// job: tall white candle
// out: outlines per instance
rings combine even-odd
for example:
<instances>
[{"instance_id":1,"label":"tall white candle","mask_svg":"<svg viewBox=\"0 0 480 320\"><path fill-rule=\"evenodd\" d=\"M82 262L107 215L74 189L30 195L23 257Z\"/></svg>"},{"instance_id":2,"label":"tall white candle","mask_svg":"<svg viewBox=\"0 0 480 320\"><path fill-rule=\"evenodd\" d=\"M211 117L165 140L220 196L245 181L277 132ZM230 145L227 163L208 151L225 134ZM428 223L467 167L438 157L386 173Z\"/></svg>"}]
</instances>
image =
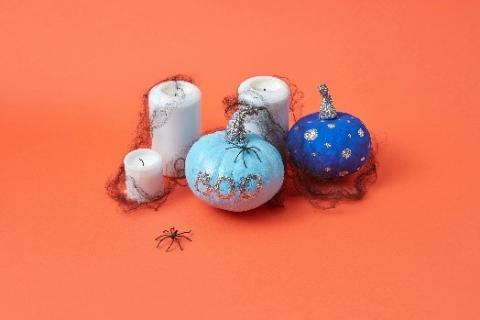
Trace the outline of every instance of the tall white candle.
<instances>
[{"instance_id":1,"label":"tall white candle","mask_svg":"<svg viewBox=\"0 0 480 320\"><path fill-rule=\"evenodd\" d=\"M184 162L187 154L192 144L199 138L201 131L201 92L194 84L184 81L172 81L174 80L160 83L152 88L148 94L148 99L152 139L152 148L161 154L164 164L164 175L171 177L178 177L184 175Z\"/></svg>"},{"instance_id":2,"label":"tall white candle","mask_svg":"<svg viewBox=\"0 0 480 320\"><path fill-rule=\"evenodd\" d=\"M257 118L249 119L246 125L246 129L251 132L256 133L262 136L274 145L283 153L285 146L285 140L289 125L289 114L290 92L288 85L284 81L279 78L271 76L254 76L243 81L240 85L238 89L240 103L243 100L248 102L262 104L268 108L270 116L260 114Z\"/></svg>"},{"instance_id":3,"label":"tall white candle","mask_svg":"<svg viewBox=\"0 0 480 320\"><path fill-rule=\"evenodd\" d=\"M151 201L163 195L164 189L162 159L161 155L156 151L149 149L136 149L127 154L124 159L124 163L126 182L126 191L127 199L139 202L139 203Z\"/></svg>"}]
</instances>

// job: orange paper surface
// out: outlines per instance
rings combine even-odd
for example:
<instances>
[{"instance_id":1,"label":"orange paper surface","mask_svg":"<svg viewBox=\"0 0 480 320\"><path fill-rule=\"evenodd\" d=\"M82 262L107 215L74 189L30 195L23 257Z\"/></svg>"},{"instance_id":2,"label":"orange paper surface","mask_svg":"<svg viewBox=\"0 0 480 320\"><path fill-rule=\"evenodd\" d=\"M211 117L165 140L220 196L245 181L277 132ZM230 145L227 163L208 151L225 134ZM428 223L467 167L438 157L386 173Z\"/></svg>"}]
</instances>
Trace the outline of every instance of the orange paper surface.
<instances>
[{"instance_id":1,"label":"orange paper surface","mask_svg":"<svg viewBox=\"0 0 480 320\"><path fill-rule=\"evenodd\" d=\"M236 3L225 1L11 1L0 2L0 132L1 140L0 197L0 319L456 319L477 319L479 314L480 256L480 212L478 203L480 118L479 99L479 3L474 1L241 1ZM134 133L142 95L151 84L176 72L192 75L203 92L203 129L225 126L221 98L232 93L243 79L256 74L278 74L290 77L305 93L305 114L316 111L321 99L315 87L321 82L328 83L338 109L362 118L379 143L379 178L365 200L322 212L300 197L287 197L284 209L264 207L247 214L225 213L207 206L194 197L188 188L178 188L158 212L147 210L125 215L105 193L104 182L121 162ZM193 241L169 253L155 248L154 238L170 226L193 230Z\"/></svg>"}]
</instances>

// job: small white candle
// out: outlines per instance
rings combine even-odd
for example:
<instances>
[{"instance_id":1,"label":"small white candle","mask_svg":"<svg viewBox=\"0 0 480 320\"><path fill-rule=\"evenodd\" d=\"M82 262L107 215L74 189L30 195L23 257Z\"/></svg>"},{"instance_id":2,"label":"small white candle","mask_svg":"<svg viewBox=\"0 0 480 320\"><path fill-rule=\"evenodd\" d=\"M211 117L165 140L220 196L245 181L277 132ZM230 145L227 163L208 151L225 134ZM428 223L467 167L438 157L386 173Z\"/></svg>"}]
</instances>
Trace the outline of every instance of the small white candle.
<instances>
[{"instance_id":1,"label":"small white candle","mask_svg":"<svg viewBox=\"0 0 480 320\"><path fill-rule=\"evenodd\" d=\"M246 124L246 129L251 132L261 135L283 152L285 144L285 139L289 126L289 114L290 92L288 85L282 80L276 77L270 76L254 76L243 81L238 88L238 92L240 100L244 99L248 101L250 96L260 96L262 101L268 109L272 119L277 124L273 126L275 132L272 132L272 124L265 121L271 122L269 118L261 115L255 119L250 119Z\"/></svg>"},{"instance_id":2,"label":"small white candle","mask_svg":"<svg viewBox=\"0 0 480 320\"><path fill-rule=\"evenodd\" d=\"M172 81L163 82L156 85L148 92L148 99L152 140L152 148L161 154L163 160L164 176L177 177L184 175L184 162L187 154L192 144L199 138L201 131L201 116L200 112L201 104L201 92L194 84L184 81Z\"/></svg>"},{"instance_id":3,"label":"small white candle","mask_svg":"<svg viewBox=\"0 0 480 320\"><path fill-rule=\"evenodd\" d=\"M139 202L146 202L154 200L162 195L164 191L162 160L161 155L156 151L149 149L136 149L127 154L124 159L124 163L126 182L126 191L127 199Z\"/></svg>"}]
</instances>

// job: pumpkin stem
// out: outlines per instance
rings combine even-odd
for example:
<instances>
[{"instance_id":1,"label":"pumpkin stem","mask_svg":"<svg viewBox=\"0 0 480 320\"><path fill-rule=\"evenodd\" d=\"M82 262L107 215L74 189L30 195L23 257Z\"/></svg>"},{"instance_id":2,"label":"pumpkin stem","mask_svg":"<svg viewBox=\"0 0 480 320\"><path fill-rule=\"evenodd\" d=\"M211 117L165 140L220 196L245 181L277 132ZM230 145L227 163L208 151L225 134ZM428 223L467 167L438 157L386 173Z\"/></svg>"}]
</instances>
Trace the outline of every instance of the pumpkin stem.
<instances>
[{"instance_id":1,"label":"pumpkin stem","mask_svg":"<svg viewBox=\"0 0 480 320\"><path fill-rule=\"evenodd\" d=\"M247 138L247 132L245 126L246 118L253 115L258 115L262 111L267 111L266 107L256 106L244 104L240 104L237 111L233 115L229 121L226 129L225 140L233 144L240 145L245 145L248 143Z\"/></svg>"},{"instance_id":2,"label":"pumpkin stem","mask_svg":"<svg viewBox=\"0 0 480 320\"><path fill-rule=\"evenodd\" d=\"M237 111L233 115L229 121L226 130L226 139L228 142L240 145L244 145L247 144L247 132L245 128L245 122L247 114L254 112L253 108L249 106L240 105Z\"/></svg>"},{"instance_id":3,"label":"pumpkin stem","mask_svg":"<svg viewBox=\"0 0 480 320\"><path fill-rule=\"evenodd\" d=\"M337 117L337 115L334 104L333 105L333 100L329 92L328 88L325 84L321 84L318 88L320 93L322 96L322 103L319 114L320 118L321 119L326 120L333 119Z\"/></svg>"}]
</instances>

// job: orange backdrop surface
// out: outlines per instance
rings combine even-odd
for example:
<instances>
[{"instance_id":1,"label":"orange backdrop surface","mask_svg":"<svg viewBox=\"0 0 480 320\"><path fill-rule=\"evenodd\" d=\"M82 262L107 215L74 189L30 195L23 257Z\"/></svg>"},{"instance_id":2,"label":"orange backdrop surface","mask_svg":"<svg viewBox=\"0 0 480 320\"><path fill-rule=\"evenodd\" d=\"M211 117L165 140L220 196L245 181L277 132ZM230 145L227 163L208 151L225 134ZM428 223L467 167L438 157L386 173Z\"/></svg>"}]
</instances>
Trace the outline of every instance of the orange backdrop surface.
<instances>
[{"instance_id":1,"label":"orange backdrop surface","mask_svg":"<svg viewBox=\"0 0 480 320\"><path fill-rule=\"evenodd\" d=\"M474 1L237 1L63 1L59 0L0 1L0 157L0 319L478 319L480 274L480 207L478 203L480 118L479 103L479 3ZM300 197L288 197L284 209L265 207L246 214L232 214L213 209L196 199L187 188L176 189L162 209L125 214L105 194L104 183L122 159L133 135L144 90L157 81L176 72L192 75L203 92L203 129L226 125L220 99L233 92L244 78L259 74L282 74L294 80L305 93L305 114L316 111L321 100L315 88L319 82L328 82L339 109L361 117L379 141L379 178L365 200L322 212ZM154 238L169 226L193 230L193 242L169 253L155 248Z\"/></svg>"}]
</instances>

